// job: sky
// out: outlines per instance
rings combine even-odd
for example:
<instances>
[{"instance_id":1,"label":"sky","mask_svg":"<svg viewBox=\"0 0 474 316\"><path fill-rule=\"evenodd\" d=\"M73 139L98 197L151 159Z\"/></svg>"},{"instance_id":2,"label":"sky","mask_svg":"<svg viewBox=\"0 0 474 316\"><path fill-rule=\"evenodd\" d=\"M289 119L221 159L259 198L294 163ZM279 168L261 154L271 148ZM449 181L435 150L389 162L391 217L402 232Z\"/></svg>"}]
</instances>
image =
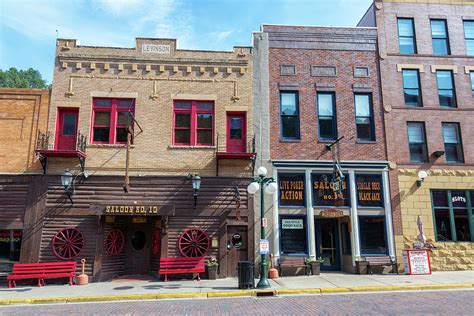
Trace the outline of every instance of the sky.
<instances>
[{"instance_id":1,"label":"sky","mask_svg":"<svg viewBox=\"0 0 474 316\"><path fill-rule=\"evenodd\" d=\"M0 0L0 69L5 70L14 67L21 69L33 68L38 70L47 81L51 84L53 74L55 43L56 37L75 39L79 40L80 45L128 47L134 47L136 37L176 38L179 49L223 50L230 51L233 46L250 46L252 32L259 32L261 24L307 25L328 26L355 26L373 0Z\"/></svg>"}]
</instances>

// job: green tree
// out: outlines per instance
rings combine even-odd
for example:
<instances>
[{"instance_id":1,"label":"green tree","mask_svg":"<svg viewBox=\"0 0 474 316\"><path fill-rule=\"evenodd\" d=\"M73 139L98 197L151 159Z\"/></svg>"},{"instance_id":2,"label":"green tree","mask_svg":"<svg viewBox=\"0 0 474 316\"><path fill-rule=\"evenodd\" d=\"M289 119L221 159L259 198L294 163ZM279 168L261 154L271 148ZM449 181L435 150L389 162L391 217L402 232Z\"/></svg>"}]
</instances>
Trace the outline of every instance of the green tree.
<instances>
[{"instance_id":1,"label":"green tree","mask_svg":"<svg viewBox=\"0 0 474 316\"><path fill-rule=\"evenodd\" d=\"M27 70L18 70L13 67L5 71L0 69L0 88L27 88L46 89L50 89L50 85L47 84L46 80L43 79L39 71L31 68Z\"/></svg>"}]
</instances>

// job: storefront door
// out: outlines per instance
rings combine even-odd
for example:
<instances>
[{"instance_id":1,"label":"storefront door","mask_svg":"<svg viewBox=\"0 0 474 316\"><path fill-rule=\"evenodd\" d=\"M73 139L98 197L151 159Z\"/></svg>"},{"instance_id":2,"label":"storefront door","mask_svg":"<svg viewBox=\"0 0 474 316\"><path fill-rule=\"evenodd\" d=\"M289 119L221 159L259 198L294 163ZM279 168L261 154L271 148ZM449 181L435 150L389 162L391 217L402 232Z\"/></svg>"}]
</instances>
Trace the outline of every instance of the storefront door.
<instances>
[{"instance_id":1,"label":"storefront door","mask_svg":"<svg viewBox=\"0 0 474 316\"><path fill-rule=\"evenodd\" d=\"M56 150L75 150L76 146L77 134L78 109L72 108L60 108L58 111L58 121L56 129Z\"/></svg>"},{"instance_id":2,"label":"storefront door","mask_svg":"<svg viewBox=\"0 0 474 316\"><path fill-rule=\"evenodd\" d=\"M148 218L131 218L127 231L126 258L125 274L147 274L149 271L150 254L151 250L152 239L151 226Z\"/></svg>"},{"instance_id":3,"label":"storefront door","mask_svg":"<svg viewBox=\"0 0 474 316\"><path fill-rule=\"evenodd\" d=\"M248 261L248 251L247 230L247 226L228 226L227 231L227 277L233 277L237 276L237 261Z\"/></svg>"},{"instance_id":4,"label":"storefront door","mask_svg":"<svg viewBox=\"0 0 474 316\"><path fill-rule=\"evenodd\" d=\"M339 236L338 223L337 219L315 219L316 245L317 258L321 257L324 261L321 265L321 271L337 271L341 270L340 256L339 241Z\"/></svg>"}]
</instances>

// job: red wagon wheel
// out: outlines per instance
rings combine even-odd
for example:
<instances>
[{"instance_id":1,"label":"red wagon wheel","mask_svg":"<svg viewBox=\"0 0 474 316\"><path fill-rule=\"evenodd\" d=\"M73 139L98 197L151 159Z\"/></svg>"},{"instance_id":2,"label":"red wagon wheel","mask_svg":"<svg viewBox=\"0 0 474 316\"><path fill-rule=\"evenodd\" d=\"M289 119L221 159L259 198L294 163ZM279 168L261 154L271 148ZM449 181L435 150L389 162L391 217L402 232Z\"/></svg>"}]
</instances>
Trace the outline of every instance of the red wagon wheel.
<instances>
[{"instance_id":1,"label":"red wagon wheel","mask_svg":"<svg viewBox=\"0 0 474 316\"><path fill-rule=\"evenodd\" d=\"M180 253L185 257L202 257L208 252L209 248L209 238L206 233L202 230L197 228L192 228L187 230L182 234L180 236L178 240L178 244Z\"/></svg>"},{"instance_id":2,"label":"red wagon wheel","mask_svg":"<svg viewBox=\"0 0 474 316\"><path fill-rule=\"evenodd\" d=\"M61 230L53 237L52 244L52 249L54 254L59 258L65 260L71 259L77 257L81 252L85 244L85 239L83 234L80 230L73 228L66 228Z\"/></svg>"},{"instance_id":3,"label":"red wagon wheel","mask_svg":"<svg viewBox=\"0 0 474 316\"><path fill-rule=\"evenodd\" d=\"M119 229L112 229L107 235L105 247L108 254L113 256L117 255L121 253L124 247L125 243L125 237L123 232Z\"/></svg>"}]
</instances>

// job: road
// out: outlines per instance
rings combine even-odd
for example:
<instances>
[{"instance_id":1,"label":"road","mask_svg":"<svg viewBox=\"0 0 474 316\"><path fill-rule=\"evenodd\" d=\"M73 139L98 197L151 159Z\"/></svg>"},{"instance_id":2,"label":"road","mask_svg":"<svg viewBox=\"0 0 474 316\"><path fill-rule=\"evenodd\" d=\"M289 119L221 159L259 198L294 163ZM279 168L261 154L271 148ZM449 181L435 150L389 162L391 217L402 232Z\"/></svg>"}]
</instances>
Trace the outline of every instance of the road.
<instances>
[{"instance_id":1,"label":"road","mask_svg":"<svg viewBox=\"0 0 474 316\"><path fill-rule=\"evenodd\" d=\"M152 314L167 315L266 315L349 315L357 314L372 315L474 315L474 290L453 290L451 291L395 292L298 296L293 296L246 298L204 299L170 300L138 301L91 303L8 306L0 307L0 315L36 315L115 315L119 314L138 315L148 315Z\"/></svg>"}]
</instances>

